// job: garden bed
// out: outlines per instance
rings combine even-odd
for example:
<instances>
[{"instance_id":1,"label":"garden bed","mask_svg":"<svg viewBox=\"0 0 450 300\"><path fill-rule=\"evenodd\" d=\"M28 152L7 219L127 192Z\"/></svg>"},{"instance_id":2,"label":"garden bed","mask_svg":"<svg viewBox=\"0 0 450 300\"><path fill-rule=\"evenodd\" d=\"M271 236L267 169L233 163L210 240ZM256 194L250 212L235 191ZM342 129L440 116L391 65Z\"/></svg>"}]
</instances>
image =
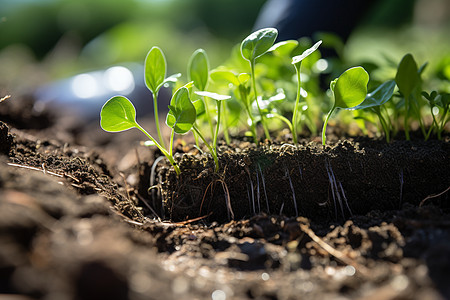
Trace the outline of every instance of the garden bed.
<instances>
[{"instance_id":1,"label":"garden bed","mask_svg":"<svg viewBox=\"0 0 450 300\"><path fill-rule=\"evenodd\" d=\"M9 124L1 123L0 214L0 294L21 294L23 299L55 298L60 299L296 299L325 299L343 297L353 299L450 299L447 275L450 271L449 174L448 164L450 152L449 138L428 141L395 139L392 143L359 137L333 141L325 148L315 141L302 140L298 147L292 147L289 140L256 145L243 139L219 147L221 169L215 174L212 158L188 147L177 146L181 175L178 179L164 159L156 165L155 187L149 191L152 165L159 154L149 148L129 146L128 136L91 138L94 127L64 128L62 119L49 118L51 114L33 115L34 121L46 125L38 131L27 125L27 115L14 110L12 99L1 104L1 118Z\"/></svg>"}]
</instances>

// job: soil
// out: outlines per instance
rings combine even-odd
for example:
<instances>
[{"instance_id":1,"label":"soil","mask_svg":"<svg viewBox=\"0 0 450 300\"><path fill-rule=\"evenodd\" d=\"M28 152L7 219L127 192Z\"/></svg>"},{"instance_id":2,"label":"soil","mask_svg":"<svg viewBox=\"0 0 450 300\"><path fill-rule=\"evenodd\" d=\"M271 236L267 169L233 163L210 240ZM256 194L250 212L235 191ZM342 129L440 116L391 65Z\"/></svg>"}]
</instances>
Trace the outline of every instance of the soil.
<instances>
[{"instance_id":1,"label":"soil","mask_svg":"<svg viewBox=\"0 0 450 300\"><path fill-rule=\"evenodd\" d=\"M293 147L287 134L272 142L261 141L257 146L244 138L234 139L230 145L220 144L220 171L215 173L213 161L207 154L178 141L175 152L183 173L178 177L157 151L139 145L140 133L107 134L97 124L81 123L76 118L60 117L50 110L33 111L33 100L12 97L0 104L0 299L356 299L450 299L448 280L450 273L450 139L424 141L419 136L410 142L398 137L391 143L364 137L329 138L332 142L324 148L316 139L303 139L298 147Z\"/></svg>"}]
</instances>

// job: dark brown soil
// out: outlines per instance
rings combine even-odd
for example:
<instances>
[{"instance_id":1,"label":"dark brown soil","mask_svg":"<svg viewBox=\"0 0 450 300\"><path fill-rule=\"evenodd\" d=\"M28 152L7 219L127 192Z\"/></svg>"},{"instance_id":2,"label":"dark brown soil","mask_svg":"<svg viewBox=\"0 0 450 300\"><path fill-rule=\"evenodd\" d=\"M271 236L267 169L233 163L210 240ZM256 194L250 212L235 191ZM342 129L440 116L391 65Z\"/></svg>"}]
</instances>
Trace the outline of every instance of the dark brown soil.
<instances>
[{"instance_id":1,"label":"dark brown soil","mask_svg":"<svg viewBox=\"0 0 450 300\"><path fill-rule=\"evenodd\" d=\"M391 143L359 137L336 141L324 148L315 141L303 140L298 148L278 142L255 145L244 140L220 147L221 170L214 174L212 159L180 144L176 147L183 175L177 178L164 159L155 165L155 174L150 174L153 163L159 154L138 144L140 134L131 132L115 135L102 133L97 124L73 124L48 112L31 114L26 110L15 110L21 99L11 99L0 104L0 242L0 298L16 294L15 299L353 299L450 299L448 280L450 272L450 172L449 167L450 141L397 140Z\"/></svg>"}]
</instances>

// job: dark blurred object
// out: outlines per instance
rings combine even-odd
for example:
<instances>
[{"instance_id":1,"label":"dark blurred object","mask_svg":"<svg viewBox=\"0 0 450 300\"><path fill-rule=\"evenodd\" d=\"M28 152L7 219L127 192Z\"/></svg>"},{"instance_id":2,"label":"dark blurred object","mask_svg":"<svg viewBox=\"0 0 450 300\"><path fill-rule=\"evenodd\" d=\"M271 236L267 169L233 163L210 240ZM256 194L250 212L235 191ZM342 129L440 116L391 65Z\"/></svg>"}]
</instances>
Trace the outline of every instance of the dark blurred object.
<instances>
[{"instance_id":1,"label":"dark blurred object","mask_svg":"<svg viewBox=\"0 0 450 300\"><path fill-rule=\"evenodd\" d=\"M336 34L344 41L349 37L351 33L363 20L370 22L384 22L384 25L389 26L397 25L410 20L412 15L415 0L383 1L385 0L367 0L363 1L359 0L269 0L263 8L255 24L255 30L267 27L276 27L279 31L278 40L297 39L304 37L308 37L313 38L316 33L321 32L330 32Z\"/></svg>"}]
</instances>

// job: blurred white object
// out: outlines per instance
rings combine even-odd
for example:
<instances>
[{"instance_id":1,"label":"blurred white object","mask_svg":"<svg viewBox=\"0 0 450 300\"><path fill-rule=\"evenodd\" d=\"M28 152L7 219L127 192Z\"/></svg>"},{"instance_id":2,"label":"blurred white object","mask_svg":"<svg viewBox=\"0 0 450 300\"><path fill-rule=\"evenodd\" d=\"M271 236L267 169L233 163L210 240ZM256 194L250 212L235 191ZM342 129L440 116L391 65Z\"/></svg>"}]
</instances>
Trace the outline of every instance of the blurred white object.
<instances>
[{"instance_id":1,"label":"blurred white object","mask_svg":"<svg viewBox=\"0 0 450 300\"><path fill-rule=\"evenodd\" d=\"M135 106L138 114L148 114L153 112L152 103L152 97L144 82L144 69L142 65L131 63L113 66L105 70L95 71L79 74L69 78L54 82L38 89L35 94L36 100L35 109L39 111L48 106L75 114L81 119L88 121L99 120L99 116L101 108L108 99L116 95L122 95L130 99ZM166 104L161 103L159 109L163 111L167 108ZM160 92L164 93L163 88Z\"/></svg>"}]
</instances>

